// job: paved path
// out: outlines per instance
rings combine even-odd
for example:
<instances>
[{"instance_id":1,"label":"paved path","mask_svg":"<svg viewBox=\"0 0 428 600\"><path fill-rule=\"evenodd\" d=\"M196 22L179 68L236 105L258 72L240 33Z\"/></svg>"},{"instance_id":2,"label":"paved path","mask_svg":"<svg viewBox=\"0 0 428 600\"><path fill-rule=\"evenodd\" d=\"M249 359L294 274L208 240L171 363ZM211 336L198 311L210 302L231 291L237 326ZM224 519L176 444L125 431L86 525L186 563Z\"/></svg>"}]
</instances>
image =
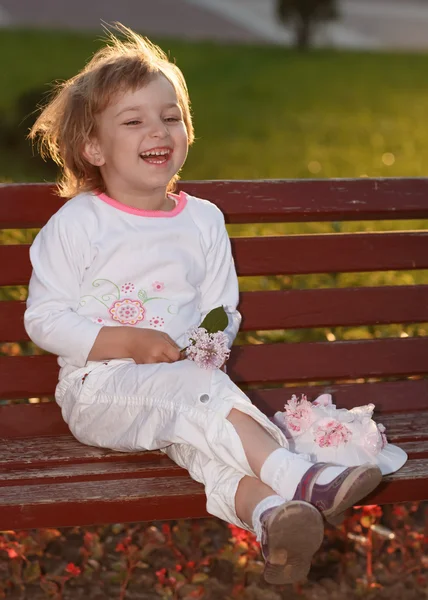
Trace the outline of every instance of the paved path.
<instances>
[{"instance_id":1,"label":"paved path","mask_svg":"<svg viewBox=\"0 0 428 600\"><path fill-rule=\"evenodd\" d=\"M371 49L390 49L428 50L428 0L339 0L340 19L327 25L320 26L315 37L315 45ZM223 16L235 23L245 27L266 41L277 44L289 44L292 40L292 31L281 26L278 22L275 15L276 0L186 0L199 8L203 7Z\"/></svg>"},{"instance_id":2,"label":"paved path","mask_svg":"<svg viewBox=\"0 0 428 600\"><path fill-rule=\"evenodd\" d=\"M50 27L70 29L89 29L101 32L101 20L108 23L119 21L149 36L163 36L197 40L206 39L222 41L241 42L262 41L258 35L248 30L237 22L230 20L217 11L207 10L184 0L0 0L0 23L6 26Z\"/></svg>"},{"instance_id":3,"label":"paved path","mask_svg":"<svg viewBox=\"0 0 428 600\"><path fill-rule=\"evenodd\" d=\"M275 17L275 0L72 0L0 0L0 25L12 26L58 27L72 29L89 29L100 31L100 20L108 22L118 20L150 36L164 36L198 40L205 39L220 41L268 43L289 45L292 41L292 31L279 24ZM370 49L428 50L428 0L339 0L341 17L337 22L318 27L314 45Z\"/></svg>"}]
</instances>

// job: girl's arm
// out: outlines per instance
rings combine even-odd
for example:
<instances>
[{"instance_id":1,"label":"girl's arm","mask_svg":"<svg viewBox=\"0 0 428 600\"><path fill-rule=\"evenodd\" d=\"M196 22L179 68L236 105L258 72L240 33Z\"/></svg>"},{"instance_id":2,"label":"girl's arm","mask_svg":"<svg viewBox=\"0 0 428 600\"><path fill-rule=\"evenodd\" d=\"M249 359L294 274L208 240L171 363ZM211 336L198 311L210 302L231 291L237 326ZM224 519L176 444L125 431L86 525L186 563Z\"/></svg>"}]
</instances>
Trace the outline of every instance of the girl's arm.
<instances>
[{"instance_id":1,"label":"girl's arm","mask_svg":"<svg viewBox=\"0 0 428 600\"><path fill-rule=\"evenodd\" d=\"M225 225L224 217L220 210L216 209L214 213L214 218L211 222L209 230L204 237L210 241L206 257L206 276L200 289L201 293L201 311L203 319L210 310L219 306L223 306L229 318L229 324L225 331L229 339L231 346L238 332L241 321L241 316L237 309L239 297L238 281L231 249L230 240Z\"/></svg>"},{"instance_id":2,"label":"girl's arm","mask_svg":"<svg viewBox=\"0 0 428 600\"><path fill-rule=\"evenodd\" d=\"M138 364L145 364L165 362L175 362L181 359L180 348L166 333L154 330L142 328L135 328L127 326L110 327L106 326L101 328L88 356L88 361L100 361L108 359L123 358L131 358Z\"/></svg>"},{"instance_id":3,"label":"girl's arm","mask_svg":"<svg viewBox=\"0 0 428 600\"><path fill-rule=\"evenodd\" d=\"M86 364L87 358L101 327L97 324L77 313L80 299L80 286L85 270L91 264L91 247L87 234L71 219L69 212L62 210L54 215L37 236L30 250L30 257L33 268L29 286L29 293L24 320L26 331L34 343L46 350L62 357L70 364L80 367Z\"/></svg>"}]
</instances>

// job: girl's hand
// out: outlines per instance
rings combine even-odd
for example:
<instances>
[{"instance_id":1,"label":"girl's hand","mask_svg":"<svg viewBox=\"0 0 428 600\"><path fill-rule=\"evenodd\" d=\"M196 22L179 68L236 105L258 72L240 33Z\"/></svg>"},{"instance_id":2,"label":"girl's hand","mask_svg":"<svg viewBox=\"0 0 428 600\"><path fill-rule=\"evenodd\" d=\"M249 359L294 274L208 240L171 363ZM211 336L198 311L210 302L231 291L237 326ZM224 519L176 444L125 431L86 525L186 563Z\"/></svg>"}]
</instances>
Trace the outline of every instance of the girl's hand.
<instances>
[{"instance_id":1,"label":"girl's hand","mask_svg":"<svg viewBox=\"0 0 428 600\"><path fill-rule=\"evenodd\" d=\"M129 330L129 341L130 357L138 364L149 364L166 362L167 363L172 363L181 359L180 349L168 334L151 329L139 328Z\"/></svg>"}]
</instances>

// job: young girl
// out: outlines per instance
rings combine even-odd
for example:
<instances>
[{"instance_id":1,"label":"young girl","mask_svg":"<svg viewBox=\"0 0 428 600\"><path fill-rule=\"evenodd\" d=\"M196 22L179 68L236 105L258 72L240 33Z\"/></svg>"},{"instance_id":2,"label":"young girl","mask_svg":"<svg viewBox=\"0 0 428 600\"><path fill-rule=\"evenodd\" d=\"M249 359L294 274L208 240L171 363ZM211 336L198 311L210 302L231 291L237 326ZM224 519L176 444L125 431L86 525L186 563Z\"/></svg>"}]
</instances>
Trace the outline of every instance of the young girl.
<instances>
[{"instance_id":1,"label":"young girl","mask_svg":"<svg viewBox=\"0 0 428 600\"><path fill-rule=\"evenodd\" d=\"M285 434L259 411L221 369L205 370L179 352L188 343L187 330L198 325L210 310L223 305L229 319L226 332L231 346L239 328L238 283L222 213L211 202L172 191L194 137L186 85L183 75L161 50L125 27L117 26L127 36L123 42L111 34L110 41L80 73L62 85L36 121L30 136L40 138L42 153L50 155L62 168L61 195L70 199L40 231L30 251L33 269L25 318L27 333L38 346L59 356L60 376L55 396L73 435L82 443L126 452L160 449L205 486L208 513L256 533L266 561L265 578L270 583L287 583L304 579L323 537L323 518L337 523L343 512L376 487L382 476L377 466L368 464L349 468L323 463L314 464L305 456L290 452Z\"/></svg>"}]
</instances>

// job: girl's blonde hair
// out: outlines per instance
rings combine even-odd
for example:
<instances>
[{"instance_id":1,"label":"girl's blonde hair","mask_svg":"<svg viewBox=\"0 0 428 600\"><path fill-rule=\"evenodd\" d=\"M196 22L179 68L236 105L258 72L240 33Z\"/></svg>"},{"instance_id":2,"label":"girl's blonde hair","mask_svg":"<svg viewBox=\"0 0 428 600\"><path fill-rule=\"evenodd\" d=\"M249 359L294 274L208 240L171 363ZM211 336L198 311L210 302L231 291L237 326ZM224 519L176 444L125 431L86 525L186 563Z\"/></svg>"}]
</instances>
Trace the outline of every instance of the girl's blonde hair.
<instances>
[{"instance_id":1,"label":"girl's blonde hair","mask_svg":"<svg viewBox=\"0 0 428 600\"><path fill-rule=\"evenodd\" d=\"M52 98L44 108L30 131L29 137L34 141L38 138L40 155L44 158L50 157L61 167L62 176L59 182L59 192L62 197L70 198L81 192L99 190L105 192L105 186L99 168L86 161L83 152L84 146L96 132L95 116L106 108L114 95L119 92L134 91L146 84L157 74L161 74L167 78L174 87L183 116L190 145L194 139L194 133L187 87L183 74L177 66L169 61L167 56L160 48L123 25L116 23L114 28L125 36L124 42L109 31L107 45L97 52L83 70L74 77L63 83L57 85ZM177 174L170 183L168 189L172 190L178 178Z\"/></svg>"}]
</instances>

